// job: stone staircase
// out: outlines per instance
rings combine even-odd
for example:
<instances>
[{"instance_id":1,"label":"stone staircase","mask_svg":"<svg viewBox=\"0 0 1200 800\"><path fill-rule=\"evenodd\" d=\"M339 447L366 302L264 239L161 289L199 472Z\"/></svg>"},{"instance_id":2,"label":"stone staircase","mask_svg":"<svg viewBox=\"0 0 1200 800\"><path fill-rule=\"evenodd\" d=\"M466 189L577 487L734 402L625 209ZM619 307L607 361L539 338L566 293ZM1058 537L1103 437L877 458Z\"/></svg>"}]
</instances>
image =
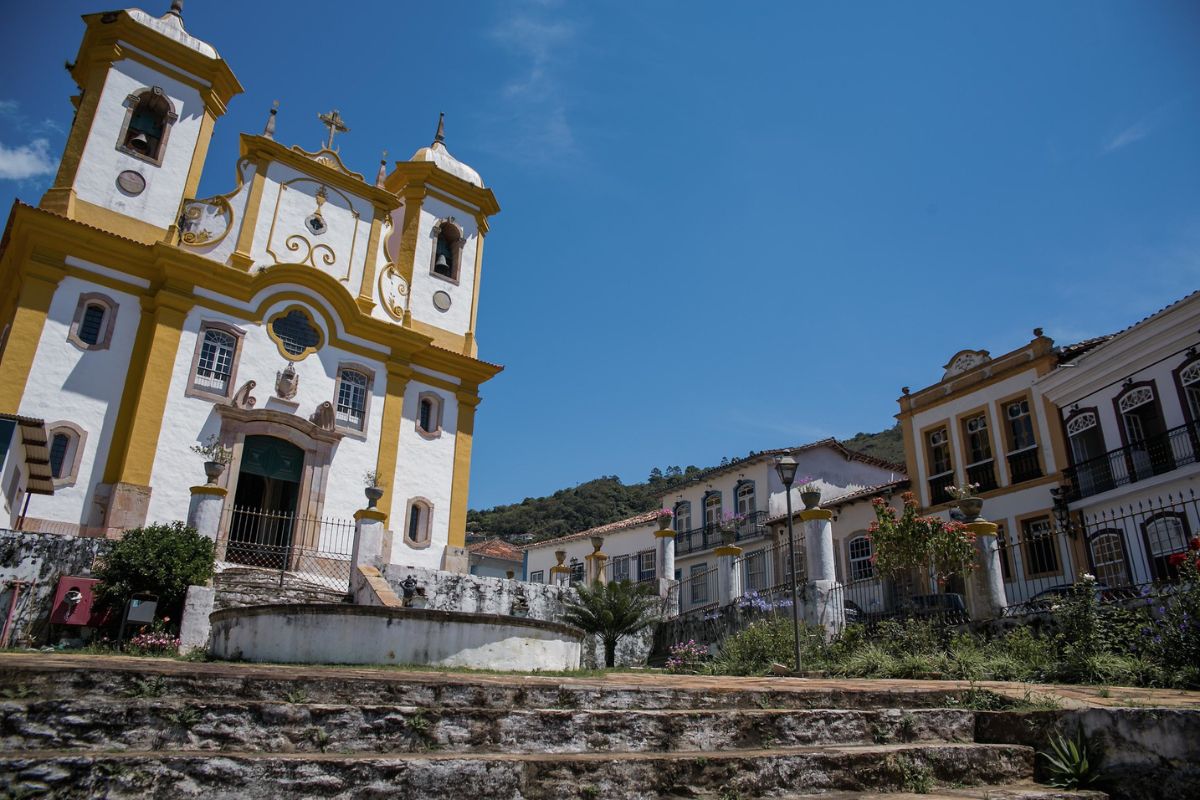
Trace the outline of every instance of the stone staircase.
<instances>
[{"instance_id":1,"label":"stone staircase","mask_svg":"<svg viewBox=\"0 0 1200 800\"><path fill-rule=\"evenodd\" d=\"M0 657L0 797L309 798L700 798L743 800L750 798L863 797L889 792L921 792L926 797L1103 798L1099 792L1060 792L1033 785L1034 751L1027 746L976 742L977 712L964 708L961 690L804 689L801 682L776 681L781 689L687 689L662 681L649 685L541 677L452 675L384 670L190 663L139 658Z\"/></svg>"}]
</instances>

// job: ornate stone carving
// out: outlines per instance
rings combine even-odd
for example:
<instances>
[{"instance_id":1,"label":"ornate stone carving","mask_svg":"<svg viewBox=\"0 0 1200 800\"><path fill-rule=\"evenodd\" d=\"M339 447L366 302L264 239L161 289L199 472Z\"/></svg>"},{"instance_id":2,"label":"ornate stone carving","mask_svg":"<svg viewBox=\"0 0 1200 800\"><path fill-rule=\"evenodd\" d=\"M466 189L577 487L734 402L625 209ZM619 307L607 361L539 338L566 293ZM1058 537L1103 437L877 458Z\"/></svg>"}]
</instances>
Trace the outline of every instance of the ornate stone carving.
<instances>
[{"instance_id":1,"label":"ornate stone carving","mask_svg":"<svg viewBox=\"0 0 1200 800\"><path fill-rule=\"evenodd\" d=\"M1086 412L1077 415L1068 422L1066 428L1068 436L1073 436L1097 425L1097 421L1096 413L1091 412Z\"/></svg>"},{"instance_id":2,"label":"ornate stone carving","mask_svg":"<svg viewBox=\"0 0 1200 800\"><path fill-rule=\"evenodd\" d=\"M256 403L256 399L249 394L256 386L256 382L252 380L245 383L234 393L229 402L229 406L242 409L252 409Z\"/></svg>"},{"instance_id":3,"label":"ornate stone carving","mask_svg":"<svg viewBox=\"0 0 1200 800\"><path fill-rule=\"evenodd\" d=\"M403 318L409 297L409 286L394 264L389 263L381 271L379 279L379 296L381 304L388 314L398 320Z\"/></svg>"},{"instance_id":4,"label":"ornate stone carving","mask_svg":"<svg viewBox=\"0 0 1200 800\"><path fill-rule=\"evenodd\" d=\"M291 400L295 395L298 389L299 379L293 364L289 363L284 370L277 372L277 376L275 388L276 396L285 400Z\"/></svg>"},{"instance_id":5,"label":"ornate stone carving","mask_svg":"<svg viewBox=\"0 0 1200 800\"><path fill-rule=\"evenodd\" d=\"M325 401L318 406L316 410L309 418L310 422L324 430L332 431L335 427L335 413L331 402Z\"/></svg>"},{"instance_id":6,"label":"ornate stone carving","mask_svg":"<svg viewBox=\"0 0 1200 800\"><path fill-rule=\"evenodd\" d=\"M1152 389L1148 386L1143 386L1131 390L1120 397L1118 404L1121 412L1125 413L1154 400L1154 394Z\"/></svg>"},{"instance_id":7,"label":"ornate stone carving","mask_svg":"<svg viewBox=\"0 0 1200 800\"><path fill-rule=\"evenodd\" d=\"M961 374L991 360L989 352L985 350L974 351L970 350L964 350L955 354L944 367L943 380L953 376Z\"/></svg>"}]
</instances>

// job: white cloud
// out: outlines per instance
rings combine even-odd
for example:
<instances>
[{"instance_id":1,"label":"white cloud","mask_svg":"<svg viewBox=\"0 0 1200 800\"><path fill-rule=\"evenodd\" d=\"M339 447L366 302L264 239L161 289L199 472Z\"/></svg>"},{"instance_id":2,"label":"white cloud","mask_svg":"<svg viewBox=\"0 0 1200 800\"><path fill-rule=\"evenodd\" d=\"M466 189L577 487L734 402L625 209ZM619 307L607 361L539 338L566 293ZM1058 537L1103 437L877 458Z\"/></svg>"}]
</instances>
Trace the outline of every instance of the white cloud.
<instances>
[{"instance_id":1,"label":"white cloud","mask_svg":"<svg viewBox=\"0 0 1200 800\"><path fill-rule=\"evenodd\" d=\"M56 166L49 151L49 141L44 138L33 139L29 144L11 148L0 142L0 179L9 180L24 180L54 173Z\"/></svg>"},{"instance_id":2,"label":"white cloud","mask_svg":"<svg viewBox=\"0 0 1200 800\"><path fill-rule=\"evenodd\" d=\"M1114 152L1149 136L1153 130L1153 126L1148 119L1143 119L1122 131L1105 144L1103 148L1105 153Z\"/></svg>"}]
</instances>

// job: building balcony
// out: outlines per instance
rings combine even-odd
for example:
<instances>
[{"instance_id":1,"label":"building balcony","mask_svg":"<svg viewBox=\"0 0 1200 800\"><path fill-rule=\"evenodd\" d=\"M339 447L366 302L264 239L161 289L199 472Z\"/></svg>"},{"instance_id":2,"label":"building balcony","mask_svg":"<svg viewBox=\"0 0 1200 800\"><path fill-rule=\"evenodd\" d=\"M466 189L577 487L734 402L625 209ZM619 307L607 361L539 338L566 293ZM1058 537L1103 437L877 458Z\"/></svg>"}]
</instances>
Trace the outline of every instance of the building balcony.
<instances>
[{"instance_id":1,"label":"building balcony","mask_svg":"<svg viewBox=\"0 0 1200 800\"><path fill-rule=\"evenodd\" d=\"M949 502L953 499L946 490L955 484L955 473L951 471L929 478L928 482L929 494L929 503L931 506Z\"/></svg>"},{"instance_id":2,"label":"building balcony","mask_svg":"<svg viewBox=\"0 0 1200 800\"><path fill-rule=\"evenodd\" d=\"M1042 472L1038 457L1038 448L1034 446L1017 452L1009 453L1007 457L1011 484L1016 484L1042 477Z\"/></svg>"},{"instance_id":3,"label":"building balcony","mask_svg":"<svg viewBox=\"0 0 1200 800\"><path fill-rule=\"evenodd\" d=\"M675 536L676 546L676 556L700 552L719 546L722 542L720 525L707 525L700 528L677 532ZM736 542L765 536L768 531L766 523L768 515L764 510L750 513L737 527Z\"/></svg>"},{"instance_id":4,"label":"building balcony","mask_svg":"<svg viewBox=\"0 0 1200 800\"><path fill-rule=\"evenodd\" d=\"M970 465L966 468L967 482L971 484L978 484L978 491L984 492L997 488L997 483L994 459L987 460Z\"/></svg>"},{"instance_id":5,"label":"building balcony","mask_svg":"<svg viewBox=\"0 0 1200 800\"><path fill-rule=\"evenodd\" d=\"M1065 496L1068 501L1078 500L1166 473L1186 465L1196 463L1200 445L1200 423L1194 421L1189 423L1082 462L1063 471L1070 484Z\"/></svg>"}]
</instances>

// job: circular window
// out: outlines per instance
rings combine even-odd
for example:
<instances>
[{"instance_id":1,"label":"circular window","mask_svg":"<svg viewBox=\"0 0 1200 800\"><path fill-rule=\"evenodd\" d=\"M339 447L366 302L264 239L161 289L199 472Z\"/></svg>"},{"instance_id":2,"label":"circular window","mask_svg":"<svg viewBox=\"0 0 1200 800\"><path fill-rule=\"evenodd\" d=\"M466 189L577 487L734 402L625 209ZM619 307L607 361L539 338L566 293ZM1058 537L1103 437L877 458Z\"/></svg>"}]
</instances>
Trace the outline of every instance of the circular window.
<instances>
[{"instance_id":1,"label":"circular window","mask_svg":"<svg viewBox=\"0 0 1200 800\"><path fill-rule=\"evenodd\" d=\"M124 193L131 196L136 196L142 193L146 186L145 178L138 172L131 170L125 170L118 174L116 181L118 188Z\"/></svg>"},{"instance_id":2,"label":"circular window","mask_svg":"<svg viewBox=\"0 0 1200 800\"><path fill-rule=\"evenodd\" d=\"M433 294L433 304L437 310L444 312L448 311L451 306L451 300L450 296L447 292L439 290Z\"/></svg>"},{"instance_id":3,"label":"circular window","mask_svg":"<svg viewBox=\"0 0 1200 800\"><path fill-rule=\"evenodd\" d=\"M314 213L305 220L306 227L315 235L322 235L327 229L327 224L320 213Z\"/></svg>"}]
</instances>

